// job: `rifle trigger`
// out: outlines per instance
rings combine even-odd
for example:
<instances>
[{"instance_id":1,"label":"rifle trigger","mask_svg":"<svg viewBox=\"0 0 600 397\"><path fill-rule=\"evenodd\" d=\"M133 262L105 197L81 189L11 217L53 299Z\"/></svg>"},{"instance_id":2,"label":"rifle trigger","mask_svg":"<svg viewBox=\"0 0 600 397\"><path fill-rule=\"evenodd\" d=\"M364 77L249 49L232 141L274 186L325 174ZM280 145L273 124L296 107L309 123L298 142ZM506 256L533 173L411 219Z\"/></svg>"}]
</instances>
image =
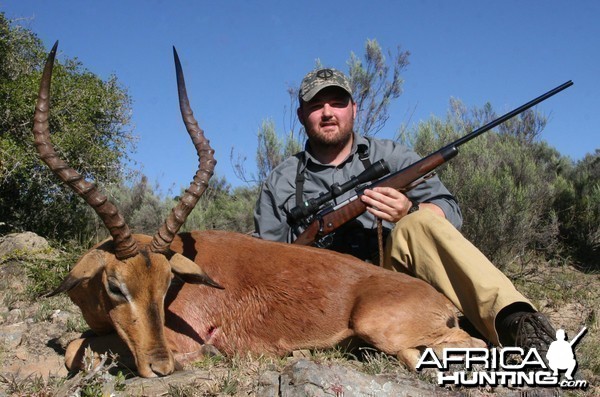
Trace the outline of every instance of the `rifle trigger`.
<instances>
[{"instance_id":1,"label":"rifle trigger","mask_svg":"<svg viewBox=\"0 0 600 397\"><path fill-rule=\"evenodd\" d=\"M317 233L317 235L322 236L324 235L324 223L323 218L319 216L317 220L319 224L319 229Z\"/></svg>"}]
</instances>

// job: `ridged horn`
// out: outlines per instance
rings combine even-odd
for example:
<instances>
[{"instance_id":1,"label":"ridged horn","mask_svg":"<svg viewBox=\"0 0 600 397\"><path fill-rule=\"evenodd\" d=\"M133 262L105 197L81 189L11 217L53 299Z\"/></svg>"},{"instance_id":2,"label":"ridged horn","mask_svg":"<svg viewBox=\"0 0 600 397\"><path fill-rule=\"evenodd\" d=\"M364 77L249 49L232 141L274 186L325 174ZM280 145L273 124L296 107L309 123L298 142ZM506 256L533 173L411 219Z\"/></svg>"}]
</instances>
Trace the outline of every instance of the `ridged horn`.
<instances>
[{"instance_id":1,"label":"ridged horn","mask_svg":"<svg viewBox=\"0 0 600 397\"><path fill-rule=\"evenodd\" d=\"M109 231L115 243L115 254L118 259L124 259L136 255L138 251L137 245L124 219L115 205L110 202L106 196L101 193L93 183L88 182L76 171L59 158L51 142L49 125L50 89L53 66L58 44L58 40L48 55L42 77L34 115L33 133L34 137L34 144L40 157L59 178L80 196L93 208Z\"/></svg>"},{"instance_id":2,"label":"ridged horn","mask_svg":"<svg viewBox=\"0 0 600 397\"><path fill-rule=\"evenodd\" d=\"M216 163L214 156L214 151L210 146L209 141L205 138L203 130L199 126L193 115L189 102L182 69L180 61L174 46L173 51L175 63L180 108L182 116L186 129L192 140L199 158L199 167L189 187L185 192L178 203L172 210L163 224L153 238L150 249L154 252L166 254L169 250L170 245L176 234L187 218L208 186L208 182L213 173Z\"/></svg>"}]
</instances>

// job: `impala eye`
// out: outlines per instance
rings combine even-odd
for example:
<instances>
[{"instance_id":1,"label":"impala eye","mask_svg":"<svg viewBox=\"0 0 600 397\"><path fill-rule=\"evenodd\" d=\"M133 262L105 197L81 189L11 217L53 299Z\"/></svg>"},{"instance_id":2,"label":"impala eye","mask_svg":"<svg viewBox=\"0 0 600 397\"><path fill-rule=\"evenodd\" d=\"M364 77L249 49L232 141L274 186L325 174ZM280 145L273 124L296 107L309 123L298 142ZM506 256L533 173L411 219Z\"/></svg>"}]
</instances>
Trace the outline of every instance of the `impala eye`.
<instances>
[{"instance_id":1,"label":"impala eye","mask_svg":"<svg viewBox=\"0 0 600 397\"><path fill-rule=\"evenodd\" d=\"M112 294L120 297L124 297L124 295L118 284L114 281L110 280L108 282L108 292Z\"/></svg>"}]
</instances>

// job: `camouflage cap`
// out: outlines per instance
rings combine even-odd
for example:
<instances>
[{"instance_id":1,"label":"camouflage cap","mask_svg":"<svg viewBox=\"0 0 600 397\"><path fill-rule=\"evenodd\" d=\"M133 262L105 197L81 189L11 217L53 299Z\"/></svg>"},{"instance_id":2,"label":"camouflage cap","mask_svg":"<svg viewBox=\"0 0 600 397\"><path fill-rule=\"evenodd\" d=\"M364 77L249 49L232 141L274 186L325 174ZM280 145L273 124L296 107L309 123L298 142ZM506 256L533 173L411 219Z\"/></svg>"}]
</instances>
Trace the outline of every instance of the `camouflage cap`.
<instances>
[{"instance_id":1,"label":"camouflage cap","mask_svg":"<svg viewBox=\"0 0 600 397\"><path fill-rule=\"evenodd\" d=\"M352 97L352 91L350 87L350 84L346 76L341 72L335 69L327 68L322 68L324 69L313 70L306 75L302 81L299 92L299 98L303 101L308 102L320 91L325 88L331 86L336 86L341 88L348 92Z\"/></svg>"}]
</instances>

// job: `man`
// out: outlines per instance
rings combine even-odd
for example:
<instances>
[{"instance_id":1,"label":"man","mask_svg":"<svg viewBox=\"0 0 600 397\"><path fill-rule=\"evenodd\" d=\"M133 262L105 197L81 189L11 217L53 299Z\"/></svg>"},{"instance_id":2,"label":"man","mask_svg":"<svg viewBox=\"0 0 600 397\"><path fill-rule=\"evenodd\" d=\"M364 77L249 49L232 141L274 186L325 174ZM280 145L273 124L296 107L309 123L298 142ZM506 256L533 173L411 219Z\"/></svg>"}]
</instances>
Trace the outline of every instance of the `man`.
<instances>
[{"instance_id":1,"label":"man","mask_svg":"<svg viewBox=\"0 0 600 397\"><path fill-rule=\"evenodd\" d=\"M432 177L405 195L392 188L379 187L365 190L361 199L368 207L366 212L330 236L329 248L354 255L362 259L371 260L377 255L376 230L377 217L383 220L387 237L384 261L384 267L398 271L403 271L425 280L449 298L484 337L496 345L535 347L543 358L556 333L548 321L479 250L466 240L458 230L462 223L462 215L457 202L437 177ZM320 69L308 73L302 81L299 93L300 104L297 114L306 131L308 138L305 150L289 158L273 170L263 185L254 214L256 235L261 238L292 243L301 231L289 218L289 211L307 199L328 191L333 183L341 184L358 175L372 163L382 159L387 161L393 173L420 159L418 155L403 146L387 140L368 139L352 132L357 109L348 80L344 74L334 69ZM347 192L334 200L340 202L348 198L353 192Z\"/></svg>"}]
</instances>

